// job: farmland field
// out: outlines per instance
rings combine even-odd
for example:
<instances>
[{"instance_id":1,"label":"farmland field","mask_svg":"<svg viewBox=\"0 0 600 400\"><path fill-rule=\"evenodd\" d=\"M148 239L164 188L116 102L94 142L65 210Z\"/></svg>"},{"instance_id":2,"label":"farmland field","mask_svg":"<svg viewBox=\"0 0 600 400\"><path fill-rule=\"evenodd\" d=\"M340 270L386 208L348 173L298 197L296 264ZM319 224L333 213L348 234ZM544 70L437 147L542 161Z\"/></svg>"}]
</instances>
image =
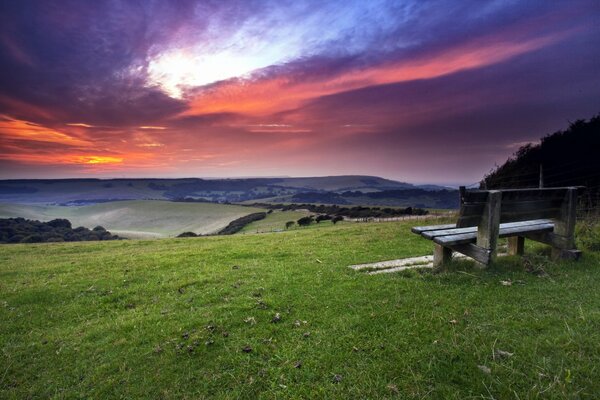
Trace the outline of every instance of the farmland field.
<instances>
[{"instance_id":1,"label":"farmland field","mask_svg":"<svg viewBox=\"0 0 600 400\"><path fill-rule=\"evenodd\" d=\"M342 224L270 234L142 241L93 242L0 246L0 399L34 398L244 398L594 398L600 391L600 267L600 254L586 250L582 262L550 262L542 246L528 246L526 261L543 273L527 272L523 259L508 256L484 271L467 261L455 262L445 273L411 272L371 276L348 269L347 265L429 254L431 243L409 232L411 222Z\"/></svg>"},{"instance_id":2,"label":"farmland field","mask_svg":"<svg viewBox=\"0 0 600 400\"><path fill-rule=\"evenodd\" d=\"M18 217L46 221L57 218L65 218L70 220L74 227L79 226L90 228L100 225L115 234L129 238L151 238L172 237L186 231L190 231L200 234L214 233L225 227L231 221L246 215L264 210L258 208L210 203L187 203L163 201L138 200L134 201L117 201L85 206L47 206L12 204L0 203L0 218Z\"/></svg>"}]
</instances>

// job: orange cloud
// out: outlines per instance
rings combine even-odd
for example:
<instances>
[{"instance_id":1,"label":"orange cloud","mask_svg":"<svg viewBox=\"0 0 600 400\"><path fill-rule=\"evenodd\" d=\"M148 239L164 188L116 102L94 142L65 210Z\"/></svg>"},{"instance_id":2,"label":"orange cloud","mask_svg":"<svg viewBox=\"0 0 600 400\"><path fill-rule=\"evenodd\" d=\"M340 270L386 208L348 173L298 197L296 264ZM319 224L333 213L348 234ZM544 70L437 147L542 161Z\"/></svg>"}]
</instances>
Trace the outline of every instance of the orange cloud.
<instances>
[{"instance_id":1,"label":"orange cloud","mask_svg":"<svg viewBox=\"0 0 600 400\"><path fill-rule=\"evenodd\" d=\"M205 90L192 100L189 109L181 115L195 115L230 112L261 116L296 108L311 99L375 85L413 81L423 79L431 79L466 70L488 66L543 47L562 39L570 32L563 33L532 39L523 39L517 35L507 38L500 35L490 38L477 40L431 55L426 55L411 59L363 69L353 70L329 79L298 82L284 76L254 80L231 80Z\"/></svg>"},{"instance_id":2,"label":"orange cloud","mask_svg":"<svg viewBox=\"0 0 600 400\"><path fill-rule=\"evenodd\" d=\"M78 127L91 128L95 126L83 123L66 123L67 127L68 126Z\"/></svg>"},{"instance_id":3,"label":"orange cloud","mask_svg":"<svg viewBox=\"0 0 600 400\"><path fill-rule=\"evenodd\" d=\"M78 164L119 164L123 162L123 157L95 156L79 156L73 159L73 163Z\"/></svg>"},{"instance_id":4,"label":"orange cloud","mask_svg":"<svg viewBox=\"0 0 600 400\"><path fill-rule=\"evenodd\" d=\"M13 118L4 115L0 117L0 139L26 140L30 141L49 142L72 146L87 146L92 144L91 142L71 136L65 133L31 122Z\"/></svg>"}]
</instances>

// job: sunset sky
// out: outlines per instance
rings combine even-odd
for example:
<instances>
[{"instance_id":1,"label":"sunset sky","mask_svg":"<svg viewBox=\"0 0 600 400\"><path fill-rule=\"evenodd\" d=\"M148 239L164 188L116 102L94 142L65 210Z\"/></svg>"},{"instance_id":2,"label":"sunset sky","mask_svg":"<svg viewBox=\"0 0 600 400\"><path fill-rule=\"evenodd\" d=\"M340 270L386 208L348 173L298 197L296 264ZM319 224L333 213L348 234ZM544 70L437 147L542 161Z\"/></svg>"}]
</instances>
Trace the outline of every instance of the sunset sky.
<instances>
[{"instance_id":1,"label":"sunset sky","mask_svg":"<svg viewBox=\"0 0 600 400\"><path fill-rule=\"evenodd\" d=\"M300 1L153 1L22 0L0 2L0 178L316 176L350 174L374 175L416 183L472 184L521 145L568 126L568 122L600 113L600 1L461 1L384 0Z\"/></svg>"}]
</instances>

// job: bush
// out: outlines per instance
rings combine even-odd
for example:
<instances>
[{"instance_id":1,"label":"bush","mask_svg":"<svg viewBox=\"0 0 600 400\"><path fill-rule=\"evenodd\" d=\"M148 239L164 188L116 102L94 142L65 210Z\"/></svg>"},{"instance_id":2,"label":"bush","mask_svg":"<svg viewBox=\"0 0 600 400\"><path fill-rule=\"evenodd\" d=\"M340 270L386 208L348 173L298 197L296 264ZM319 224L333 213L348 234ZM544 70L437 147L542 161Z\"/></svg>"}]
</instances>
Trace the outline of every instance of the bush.
<instances>
[{"instance_id":1,"label":"bush","mask_svg":"<svg viewBox=\"0 0 600 400\"><path fill-rule=\"evenodd\" d=\"M327 215L320 215L316 217L316 222L319 223L322 221L328 220L332 220L332 216L325 214Z\"/></svg>"},{"instance_id":2,"label":"bush","mask_svg":"<svg viewBox=\"0 0 600 400\"><path fill-rule=\"evenodd\" d=\"M313 221L313 217L311 216L305 216L307 217L303 217L298 220L297 223L300 226L306 226L310 225Z\"/></svg>"},{"instance_id":3,"label":"bush","mask_svg":"<svg viewBox=\"0 0 600 400\"><path fill-rule=\"evenodd\" d=\"M341 216L336 216L332 218L332 223L335 224L338 222L343 220L343 217Z\"/></svg>"},{"instance_id":4,"label":"bush","mask_svg":"<svg viewBox=\"0 0 600 400\"><path fill-rule=\"evenodd\" d=\"M179 238L193 237L197 237L198 236L197 234L193 232L187 231L182 233L177 236Z\"/></svg>"},{"instance_id":5,"label":"bush","mask_svg":"<svg viewBox=\"0 0 600 400\"><path fill-rule=\"evenodd\" d=\"M55 219L45 223L51 227L58 228L68 228L68 229L72 228L71 222L69 220L65 219Z\"/></svg>"},{"instance_id":6,"label":"bush","mask_svg":"<svg viewBox=\"0 0 600 400\"><path fill-rule=\"evenodd\" d=\"M287 221L285 225L285 228L288 229L292 227L295 223L295 221Z\"/></svg>"},{"instance_id":7,"label":"bush","mask_svg":"<svg viewBox=\"0 0 600 400\"><path fill-rule=\"evenodd\" d=\"M97 226L93 231L87 228L81 227L72 230L70 221L63 219L56 219L46 223L33 220L27 220L23 218L11 218L7 219L0 219L0 243L29 243L50 242L73 241L110 240L115 240L120 238L110 233L100 226Z\"/></svg>"}]
</instances>

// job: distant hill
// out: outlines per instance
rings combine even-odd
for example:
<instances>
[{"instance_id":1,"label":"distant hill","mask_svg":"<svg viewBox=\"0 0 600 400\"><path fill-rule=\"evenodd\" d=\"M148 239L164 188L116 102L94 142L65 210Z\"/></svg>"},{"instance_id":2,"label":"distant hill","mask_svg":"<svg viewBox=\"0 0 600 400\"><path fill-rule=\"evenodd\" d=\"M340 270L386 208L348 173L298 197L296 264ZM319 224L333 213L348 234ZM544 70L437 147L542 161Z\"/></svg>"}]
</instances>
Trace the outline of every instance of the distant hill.
<instances>
[{"instance_id":1,"label":"distant hill","mask_svg":"<svg viewBox=\"0 0 600 400\"><path fill-rule=\"evenodd\" d=\"M350 175L352 176L338 176L291 178L202 179L196 178L172 179L108 179L14 180L0 181L0 203L48 204L78 206L121 200L186 200L228 203L232 203L272 199L277 202L281 202L294 196L309 193L316 194L316 198L327 196L331 199L339 198L338 194L346 192L377 193L389 191L414 190L418 189L427 192L426 197L433 200L420 203L436 204L436 189L442 190L447 188L430 185L421 186L370 176ZM405 200L397 202L393 196L382 203L383 205L416 206L416 204L407 204ZM354 201L346 201L342 199L340 204L354 204Z\"/></svg>"},{"instance_id":2,"label":"distant hill","mask_svg":"<svg viewBox=\"0 0 600 400\"><path fill-rule=\"evenodd\" d=\"M542 166L544 187L579 186L585 186L586 190L580 195L581 200L592 205L600 205L600 114L587 121L581 120L571 123L568 129L551 134L542 138L539 144L522 146L516 153L503 164L484 177L481 186L489 189L502 188L518 188L539 187L540 165Z\"/></svg>"}]
</instances>

